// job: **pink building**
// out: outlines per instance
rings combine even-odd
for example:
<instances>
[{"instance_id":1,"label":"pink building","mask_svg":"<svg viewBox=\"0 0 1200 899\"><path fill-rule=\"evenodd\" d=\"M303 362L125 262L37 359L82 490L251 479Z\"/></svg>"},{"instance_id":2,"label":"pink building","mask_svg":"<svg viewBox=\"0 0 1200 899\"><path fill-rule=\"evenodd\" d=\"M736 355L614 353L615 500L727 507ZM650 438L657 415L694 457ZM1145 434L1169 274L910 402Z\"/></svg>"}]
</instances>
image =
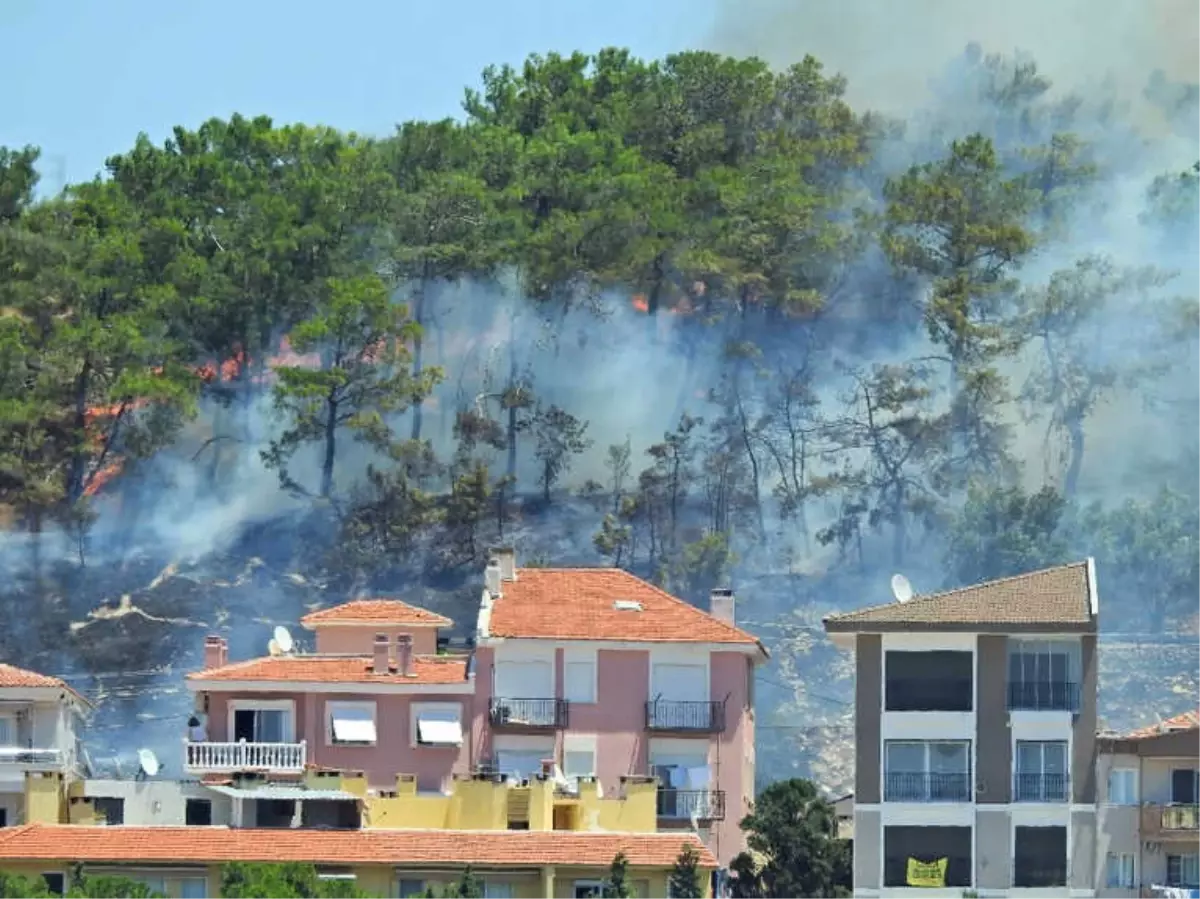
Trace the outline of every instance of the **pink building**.
<instances>
[{"instance_id":1,"label":"pink building","mask_svg":"<svg viewBox=\"0 0 1200 899\"><path fill-rule=\"evenodd\" d=\"M760 641L734 626L734 600L730 591L715 591L707 613L619 569L517 569L512 550L497 550L486 571L472 652L439 650L438 629L452 626L448 619L395 600L358 600L306 616L301 624L317 633L315 654L285 654L230 664L221 637L207 638L205 668L187 679L207 717L207 739L188 743L186 769L195 776L259 770L274 776L296 774L311 766L364 771L374 789L393 789L398 773L414 775L421 791L445 790L452 775L488 768L517 777L530 777L552 760L562 781L595 775L604 795L617 795L622 774L659 777L659 829L698 829L723 865L745 846L737 824L748 811L754 788L753 672L768 656Z\"/></svg>"}]
</instances>

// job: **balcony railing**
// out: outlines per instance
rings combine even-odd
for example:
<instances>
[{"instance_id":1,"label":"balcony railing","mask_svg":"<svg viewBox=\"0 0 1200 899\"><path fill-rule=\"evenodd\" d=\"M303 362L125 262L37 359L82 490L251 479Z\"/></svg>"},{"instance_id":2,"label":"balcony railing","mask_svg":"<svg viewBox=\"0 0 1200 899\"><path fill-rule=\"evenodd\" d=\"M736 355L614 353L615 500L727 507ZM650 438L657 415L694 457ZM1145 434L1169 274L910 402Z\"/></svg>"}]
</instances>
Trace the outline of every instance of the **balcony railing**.
<instances>
[{"instance_id":1,"label":"balcony railing","mask_svg":"<svg viewBox=\"0 0 1200 899\"><path fill-rule=\"evenodd\" d=\"M725 820L725 793L720 790L677 790L660 788L657 793L656 813L659 818L678 820L685 820L694 817L699 820Z\"/></svg>"},{"instance_id":2,"label":"balcony railing","mask_svg":"<svg viewBox=\"0 0 1200 899\"><path fill-rule=\"evenodd\" d=\"M958 679L936 680L928 678L915 679L889 678L885 685L885 710L902 712L931 711L970 712L973 707L973 688L971 679Z\"/></svg>"},{"instance_id":3,"label":"balcony railing","mask_svg":"<svg viewBox=\"0 0 1200 899\"><path fill-rule=\"evenodd\" d=\"M679 701L658 699L646 703L646 726L648 730L717 733L723 732L725 727L724 712L724 704L718 701Z\"/></svg>"},{"instance_id":4,"label":"balcony railing","mask_svg":"<svg viewBox=\"0 0 1200 899\"><path fill-rule=\"evenodd\" d=\"M306 743L272 743L239 741L235 742L185 742L185 769L191 772L232 772L255 771L282 772L303 772L306 762Z\"/></svg>"},{"instance_id":5,"label":"balcony railing","mask_svg":"<svg viewBox=\"0 0 1200 899\"><path fill-rule=\"evenodd\" d=\"M1080 688L1078 684L1067 682L1032 681L1028 682L1010 682L1008 686L1008 706L1009 710L1032 711L1063 711L1078 712L1080 705Z\"/></svg>"},{"instance_id":6,"label":"balcony railing","mask_svg":"<svg viewBox=\"0 0 1200 899\"><path fill-rule=\"evenodd\" d=\"M899 772L890 772L885 775L884 784L884 802L964 802L971 800L971 779L968 773Z\"/></svg>"},{"instance_id":7,"label":"balcony railing","mask_svg":"<svg viewBox=\"0 0 1200 899\"><path fill-rule=\"evenodd\" d=\"M6 746L0 748L0 766L19 766L25 768L51 768L58 767L63 761L63 756L58 748L31 748Z\"/></svg>"},{"instance_id":8,"label":"balcony railing","mask_svg":"<svg viewBox=\"0 0 1200 899\"><path fill-rule=\"evenodd\" d=\"M492 728L562 729L568 725L569 705L566 700L551 698L521 698L493 697L489 704L489 718Z\"/></svg>"},{"instance_id":9,"label":"balcony railing","mask_svg":"<svg viewBox=\"0 0 1200 899\"><path fill-rule=\"evenodd\" d=\"M1193 804L1181 804L1165 806L1161 812L1161 828L1165 831L1195 831L1200 829L1200 807Z\"/></svg>"},{"instance_id":10,"label":"balcony railing","mask_svg":"<svg viewBox=\"0 0 1200 899\"><path fill-rule=\"evenodd\" d=\"M1017 773L1014 779L1014 801L1023 802L1067 802L1069 793L1069 778L1067 774L1040 773Z\"/></svg>"},{"instance_id":11,"label":"balcony railing","mask_svg":"<svg viewBox=\"0 0 1200 899\"><path fill-rule=\"evenodd\" d=\"M1050 888L1067 886L1067 870L1065 864L1042 866L1025 864L1019 859L1015 861L1013 877L1013 886L1020 888Z\"/></svg>"}]
</instances>

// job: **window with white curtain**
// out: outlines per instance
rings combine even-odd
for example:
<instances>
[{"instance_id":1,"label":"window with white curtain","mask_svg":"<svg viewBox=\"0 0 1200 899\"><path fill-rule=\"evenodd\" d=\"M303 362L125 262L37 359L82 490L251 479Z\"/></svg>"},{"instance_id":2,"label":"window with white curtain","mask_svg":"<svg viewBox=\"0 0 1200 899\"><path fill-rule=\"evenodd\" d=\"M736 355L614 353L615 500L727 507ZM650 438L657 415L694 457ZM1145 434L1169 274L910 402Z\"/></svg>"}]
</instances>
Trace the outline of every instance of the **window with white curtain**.
<instances>
[{"instance_id":1,"label":"window with white curtain","mask_svg":"<svg viewBox=\"0 0 1200 899\"><path fill-rule=\"evenodd\" d=\"M1131 854L1118 854L1108 853L1106 861L1106 885L1111 888L1133 888L1135 884L1135 857Z\"/></svg>"},{"instance_id":2,"label":"window with white curtain","mask_svg":"<svg viewBox=\"0 0 1200 899\"><path fill-rule=\"evenodd\" d=\"M1134 805L1138 804L1137 770L1132 768L1114 768L1109 771L1108 782L1108 803L1118 805Z\"/></svg>"}]
</instances>

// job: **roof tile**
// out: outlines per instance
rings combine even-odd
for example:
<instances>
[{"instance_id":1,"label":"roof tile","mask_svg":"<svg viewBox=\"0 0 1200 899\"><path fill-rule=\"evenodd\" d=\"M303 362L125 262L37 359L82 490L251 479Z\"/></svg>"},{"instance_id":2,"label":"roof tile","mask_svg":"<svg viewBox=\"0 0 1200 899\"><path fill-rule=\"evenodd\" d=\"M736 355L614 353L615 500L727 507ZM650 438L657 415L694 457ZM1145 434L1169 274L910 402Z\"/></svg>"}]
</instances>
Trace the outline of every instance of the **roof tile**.
<instances>
[{"instance_id":1,"label":"roof tile","mask_svg":"<svg viewBox=\"0 0 1200 899\"><path fill-rule=\"evenodd\" d=\"M904 603L892 602L841 614L831 615L824 619L826 629L833 632L867 630L875 627L932 630L970 625L1029 627L1042 625L1080 627L1095 626L1095 617L1091 612L1087 561L1027 573L943 592L918 596Z\"/></svg>"},{"instance_id":2,"label":"roof tile","mask_svg":"<svg viewBox=\"0 0 1200 899\"><path fill-rule=\"evenodd\" d=\"M429 656L412 656L413 677L401 678L393 661L389 674L376 674L373 669L373 658L368 656L298 655L256 658L187 674L188 680L219 681L266 681L320 683L356 683L451 684L464 682L467 678L468 657L461 655Z\"/></svg>"},{"instance_id":3,"label":"roof tile","mask_svg":"<svg viewBox=\"0 0 1200 899\"><path fill-rule=\"evenodd\" d=\"M430 864L507 866L554 865L608 866L619 852L624 852L631 866L671 867L685 843L697 848L702 868L716 868L715 858L694 834L531 831L392 830L327 831L303 829L251 829L218 827L136 826L110 827L29 824L0 830L0 860L59 860L75 862L218 863L227 861L304 862L319 864Z\"/></svg>"},{"instance_id":4,"label":"roof tile","mask_svg":"<svg viewBox=\"0 0 1200 899\"><path fill-rule=\"evenodd\" d=\"M1170 732L1176 732L1200 729L1200 710L1191 710L1149 726L1135 730L1123 735L1122 739L1130 739L1134 740L1150 738L1163 735Z\"/></svg>"},{"instance_id":5,"label":"roof tile","mask_svg":"<svg viewBox=\"0 0 1200 899\"><path fill-rule=\"evenodd\" d=\"M493 600L488 629L490 635L496 637L552 639L725 643L762 646L755 637L618 568L578 568L574 569L518 568L515 580L501 583L501 596ZM619 609L613 604L620 599L640 603L641 609Z\"/></svg>"},{"instance_id":6,"label":"roof tile","mask_svg":"<svg viewBox=\"0 0 1200 899\"><path fill-rule=\"evenodd\" d=\"M43 688L67 690L83 703L91 705L90 701L63 680L0 662L0 688Z\"/></svg>"},{"instance_id":7,"label":"roof tile","mask_svg":"<svg viewBox=\"0 0 1200 899\"><path fill-rule=\"evenodd\" d=\"M398 600L388 599L359 599L310 613L301 618L300 623L307 628L328 624L371 624L449 627L453 626L452 620L425 609Z\"/></svg>"}]
</instances>

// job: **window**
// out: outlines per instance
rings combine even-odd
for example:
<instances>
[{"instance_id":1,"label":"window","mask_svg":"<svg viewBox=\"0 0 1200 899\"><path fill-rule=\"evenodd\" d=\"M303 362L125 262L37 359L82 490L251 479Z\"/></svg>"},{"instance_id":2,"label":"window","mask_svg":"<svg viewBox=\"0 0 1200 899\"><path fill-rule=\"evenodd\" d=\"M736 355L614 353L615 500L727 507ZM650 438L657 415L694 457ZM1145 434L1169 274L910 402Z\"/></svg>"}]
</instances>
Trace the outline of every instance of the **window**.
<instances>
[{"instance_id":1,"label":"window","mask_svg":"<svg viewBox=\"0 0 1200 899\"><path fill-rule=\"evenodd\" d=\"M134 881L145 885L151 893L165 896L166 892L165 881L163 877L150 877L138 876L130 878Z\"/></svg>"},{"instance_id":2,"label":"window","mask_svg":"<svg viewBox=\"0 0 1200 899\"><path fill-rule=\"evenodd\" d=\"M710 689L707 667L701 664L684 664L653 662L651 674L650 697L652 701L675 702L708 702Z\"/></svg>"},{"instance_id":3,"label":"window","mask_svg":"<svg viewBox=\"0 0 1200 899\"><path fill-rule=\"evenodd\" d=\"M122 825L124 821L124 799L120 797L111 798L107 797L95 797L91 801L96 812L104 817L106 824L111 826Z\"/></svg>"},{"instance_id":4,"label":"window","mask_svg":"<svg viewBox=\"0 0 1200 899\"><path fill-rule=\"evenodd\" d=\"M15 717L11 715L0 715L0 747L12 747L17 745L17 730Z\"/></svg>"},{"instance_id":5,"label":"window","mask_svg":"<svg viewBox=\"0 0 1200 899\"><path fill-rule=\"evenodd\" d=\"M567 734L564 738L563 760L562 769L564 776L569 779L576 779L582 777L596 776L596 737L589 735Z\"/></svg>"},{"instance_id":6,"label":"window","mask_svg":"<svg viewBox=\"0 0 1200 899\"><path fill-rule=\"evenodd\" d=\"M600 881L584 880L576 880L573 885L573 894L574 899L593 899L602 896L602 884Z\"/></svg>"},{"instance_id":7,"label":"window","mask_svg":"<svg viewBox=\"0 0 1200 899\"><path fill-rule=\"evenodd\" d=\"M1079 644L1067 641L1027 640L1011 640L1009 652L1009 708L1019 710L1076 710L1078 706L1078 686L1077 681Z\"/></svg>"},{"instance_id":8,"label":"window","mask_svg":"<svg viewBox=\"0 0 1200 899\"><path fill-rule=\"evenodd\" d=\"M1014 787L1014 797L1016 801L1050 802L1066 802L1068 793L1067 754L1067 743L1063 741L1044 742L1040 741L1018 741L1016 748L1016 771Z\"/></svg>"},{"instance_id":9,"label":"window","mask_svg":"<svg viewBox=\"0 0 1200 899\"><path fill-rule=\"evenodd\" d=\"M1062 826L1015 826L1014 851L1013 886L1029 888L1063 887L1067 885L1067 851L1066 828Z\"/></svg>"},{"instance_id":10,"label":"window","mask_svg":"<svg viewBox=\"0 0 1200 899\"><path fill-rule=\"evenodd\" d=\"M518 779L529 779L541 772L543 760L554 759L554 741L547 741L543 747L523 745L508 748L497 746L495 750L495 766L499 773Z\"/></svg>"},{"instance_id":11,"label":"window","mask_svg":"<svg viewBox=\"0 0 1200 899\"><path fill-rule=\"evenodd\" d=\"M8 826L7 817L7 808L0 807L0 828Z\"/></svg>"},{"instance_id":12,"label":"window","mask_svg":"<svg viewBox=\"0 0 1200 899\"><path fill-rule=\"evenodd\" d=\"M376 727L376 704L372 702L327 701L325 705L326 713L326 745L337 746L374 746L377 740Z\"/></svg>"},{"instance_id":13,"label":"window","mask_svg":"<svg viewBox=\"0 0 1200 899\"><path fill-rule=\"evenodd\" d=\"M910 862L929 864L945 860L944 887L967 887L971 885L973 872L972 851L973 844L972 827L923 826L884 826L884 887L918 886L909 882Z\"/></svg>"},{"instance_id":14,"label":"window","mask_svg":"<svg viewBox=\"0 0 1200 899\"><path fill-rule=\"evenodd\" d=\"M44 881L49 892L56 895L63 895L65 891L65 875L60 872L49 872L42 875Z\"/></svg>"},{"instance_id":15,"label":"window","mask_svg":"<svg viewBox=\"0 0 1200 899\"><path fill-rule=\"evenodd\" d=\"M1179 855L1172 855L1168 854L1166 859L1167 865L1167 886L1194 888L1200 886L1200 858L1197 854Z\"/></svg>"},{"instance_id":16,"label":"window","mask_svg":"<svg viewBox=\"0 0 1200 899\"><path fill-rule=\"evenodd\" d=\"M424 880L414 879L399 879L397 887L397 896L401 899L410 899L410 897L420 897L425 893L426 885Z\"/></svg>"},{"instance_id":17,"label":"window","mask_svg":"<svg viewBox=\"0 0 1200 899\"><path fill-rule=\"evenodd\" d=\"M462 745L463 735L461 718L462 714L461 704L455 703L438 704L434 703L414 703L411 707L411 730L414 746L439 747L458 747Z\"/></svg>"},{"instance_id":18,"label":"window","mask_svg":"<svg viewBox=\"0 0 1200 899\"><path fill-rule=\"evenodd\" d=\"M293 704L290 700L276 701L263 701L235 701L230 703L229 720L229 731L234 742L240 741L262 743L290 743L294 741L294 723Z\"/></svg>"},{"instance_id":19,"label":"window","mask_svg":"<svg viewBox=\"0 0 1200 899\"><path fill-rule=\"evenodd\" d=\"M486 880L483 883L483 895L484 899L512 899L512 883Z\"/></svg>"},{"instance_id":20,"label":"window","mask_svg":"<svg viewBox=\"0 0 1200 899\"><path fill-rule=\"evenodd\" d=\"M1171 771L1171 803L1176 804L1184 804L1193 805L1198 804L1198 771L1190 768L1176 768Z\"/></svg>"},{"instance_id":21,"label":"window","mask_svg":"<svg viewBox=\"0 0 1200 899\"><path fill-rule=\"evenodd\" d=\"M973 709L973 653L966 651L893 651L886 652L885 711L933 711L968 712Z\"/></svg>"},{"instance_id":22,"label":"window","mask_svg":"<svg viewBox=\"0 0 1200 899\"><path fill-rule=\"evenodd\" d=\"M188 877L181 880L181 899L207 899L208 893L208 885L207 878L203 877Z\"/></svg>"},{"instance_id":23,"label":"window","mask_svg":"<svg viewBox=\"0 0 1200 899\"><path fill-rule=\"evenodd\" d=\"M551 699L555 697L554 666L551 659L497 661L494 671L494 692L496 697L510 699Z\"/></svg>"},{"instance_id":24,"label":"window","mask_svg":"<svg viewBox=\"0 0 1200 899\"><path fill-rule=\"evenodd\" d=\"M1108 853L1106 861L1106 885L1111 888L1133 888L1135 884L1135 863L1133 854L1119 854Z\"/></svg>"},{"instance_id":25,"label":"window","mask_svg":"<svg viewBox=\"0 0 1200 899\"><path fill-rule=\"evenodd\" d=\"M1110 804L1121 805L1138 805L1137 770L1132 768L1114 768L1109 771L1108 780L1108 800Z\"/></svg>"},{"instance_id":26,"label":"window","mask_svg":"<svg viewBox=\"0 0 1200 899\"><path fill-rule=\"evenodd\" d=\"M885 768L884 801L896 802L969 801L971 793L970 762L970 743L966 741L887 741L885 745Z\"/></svg>"},{"instance_id":27,"label":"window","mask_svg":"<svg viewBox=\"0 0 1200 899\"><path fill-rule=\"evenodd\" d=\"M595 703L597 699L597 661L595 653L581 650L567 650L564 661L564 699L574 703Z\"/></svg>"},{"instance_id":28,"label":"window","mask_svg":"<svg viewBox=\"0 0 1200 899\"><path fill-rule=\"evenodd\" d=\"M185 804L185 825L190 826L212 826L212 804L210 800L188 798Z\"/></svg>"}]
</instances>

